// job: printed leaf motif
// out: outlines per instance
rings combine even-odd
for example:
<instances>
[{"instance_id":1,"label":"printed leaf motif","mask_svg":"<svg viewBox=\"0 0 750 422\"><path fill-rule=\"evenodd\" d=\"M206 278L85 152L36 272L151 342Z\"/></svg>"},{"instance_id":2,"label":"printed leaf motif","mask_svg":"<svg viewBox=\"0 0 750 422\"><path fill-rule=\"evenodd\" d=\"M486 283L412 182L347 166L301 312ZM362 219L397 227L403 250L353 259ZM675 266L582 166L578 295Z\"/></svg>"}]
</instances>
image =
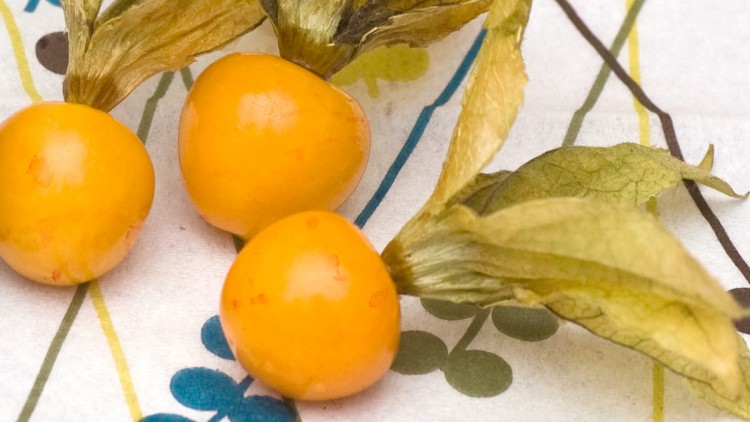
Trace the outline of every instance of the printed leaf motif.
<instances>
[{"instance_id":1,"label":"printed leaf motif","mask_svg":"<svg viewBox=\"0 0 750 422\"><path fill-rule=\"evenodd\" d=\"M545 305L560 316L583 326L598 335L647 354L687 377L703 381L724 394L732 396L739 392L741 383L736 334L732 321L743 315L742 309L654 218L632 208L579 198L553 198L523 203L480 217L464 206L456 205L393 241L383 253L401 293L439 299L490 305L516 300L530 306Z\"/></svg>"},{"instance_id":2,"label":"printed leaf motif","mask_svg":"<svg viewBox=\"0 0 750 422\"><path fill-rule=\"evenodd\" d=\"M192 409L210 411L215 413L211 420L228 419L233 422L291 422L300 419L296 407L291 399L280 400L269 396L246 395L248 389L254 381L252 377L247 376L238 384L230 377L222 372L202 367L196 367L179 370L172 378L170 388L172 394L178 402ZM221 329L218 316L214 316L205 322L201 331L201 340L208 349L220 357L228 358L222 355L229 352L229 359L233 359L230 352L226 350L226 340ZM188 422L192 420L175 414L160 413L145 417L143 421L160 422Z\"/></svg>"},{"instance_id":3,"label":"printed leaf motif","mask_svg":"<svg viewBox=\"0 0 750 422\"><path fill-rule=\"evenodd\" d=\"M608 147L566 147L550 151L530 161L511 174L503 172L496 176L479 175L479 181L464 189L462 202L472 201L470 206L482 215L491 213L499 209L521 202L550 197L583 197L636 206L644 204L650 199L678 185L682 179L694 180L732 197L741 198L727 183L700 167L692 166L671 156L668 151L629 143ZM703 165L707 166L712 160L712 150L708 152ZM497 182L488 182L493 177L498 178Z\"/></svg>"},{"instance_id":4,"label":"printed leaf motif","mask_svg":"<svg viewBox=\"0 0 750 422\"><path fill-rule=\"evenodd\" d=\"M403 82L413 81L424 75L428 68L429 62L429 55L425 49L417 48L411 48L405 45L394 45L396 46L379 48L359 57L332 77L332 82L339 86L352 84L362 78L368 87L368 95L375 98L379 96L380 90L378 84L378 79Z\"/></svg>"},{"instance_id":5,"label":"printed leaf motif","mask_svg":"<svg viewBox=\"0 0 750 422\"><path fill-rule=\"evenodd\" d=\"M219 357L224 359L231 360L235 359L228 344L220 324L219 316L217 315L212 317L204 323L201 332L201 340L204 345L210 352Z\"/></svg>"},{"instance_id":6,"label":"printed leaf motif","mask_svg":"<svg viewBox=\"0 0 750 422\"><path fill-rule=\"evenodd\" d=\"M159 414L150 415L141 419L140 422L194 422L193 420L176 414L159 413Z\"/></svg>"},{"instance_id":7,"label":"printed leaf motif","mask_svg":"<svg viewBox=\"0 0 750 422\"><path fill-rule=\"evenodd\" d=\"M467 319L475 316L481 308L476 305L470 304L465 304L429 299L421 299L421 303L427 312L436 317L441 319L450 321Z\"/></svg>"},{"instance_id":8,"label":"printed leaf motif","mask_svg":"<svg viewBox=\"0 0 750 422\"><path fill-rule=\"evenodd\" d=\"M391 369L398 373L410 375L417 375L430 373L440 368L448 358L448 352L447 347L441 339L432 334L422 331L405 331L401 333L399 349Z\"/></svg>"},{"instance_id":9,"label":"printed leaf motif","mask_svg":"<svg viewBox=\"0 0 750 422\"><path fill-rule=\"evenodd\" d=\"M512 382L512 370L506 361L496 354L480 350L464 350L452 354L443 369L447 381L458 391L470 397L493 397L503 392L509 388Z\"/></svg>"},{"instance_id":10,"label":"printed leaf motif","mask_svg":"<svg viewBox=\"0 0 750 422\"><path fill-rule=\"evenodd\" d=\"M196 0L182 3L180 7L175 7L171 0L117 1L96 20L101 1L87 0L68 0L63 4L67 26L70 34L70 60L64 84L65 97L67 101L85 104L107 111L114 107L142 82L159 72L178 70L192 63L196 56L218 49L253 29L263 21L264 14L257 0Z\"/></svg>"},{"instance_id":11,"label":"printed leaf motif","mask_svg":"<svg viewBox=\"0 0 750 422\"><path fill-rule=\"evenodd\" d=\"M230 410L228 417L231 422L291 422L295 420L294 413L290 411L282 401L266 396L251 396L245 398L240 405Z\"/></svg>"},{"instance_id":12,"label":"printed leaf motif","mask_svg":"<svg viewBox=\"0 0 750 422\"><path fill-rule=\"evenodd\" d=\"M170 384L170 388L174 397L182 404L187 407L198 410L215 410L229 408L236 402L241 401L242 393L238 388L237 383L227 375L219 371L199 367L179 370L173 377Z\"/></svg>"},{"instance_id":13,"label":"printed leaf motif","mask_svg":"<svg viewBox=\"0 0 750 422\"><path fill-rule=\"evenodd\" d=\"M525 341L539 341L547 339L556 333L559 326L557 319L547 309L541 308L536 309L527 307L499 305L493 308L491 314L493 323L498 330L510 337Z\"/></svg>"}]
</instances>

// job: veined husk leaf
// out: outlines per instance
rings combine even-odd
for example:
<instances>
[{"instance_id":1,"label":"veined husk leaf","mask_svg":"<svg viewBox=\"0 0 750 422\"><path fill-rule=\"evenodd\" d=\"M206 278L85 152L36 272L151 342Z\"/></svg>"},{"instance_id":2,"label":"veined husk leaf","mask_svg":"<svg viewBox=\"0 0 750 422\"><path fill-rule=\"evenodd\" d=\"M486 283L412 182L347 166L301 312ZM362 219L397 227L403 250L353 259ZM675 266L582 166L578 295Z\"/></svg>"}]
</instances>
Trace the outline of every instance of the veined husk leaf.
<instances>
[{"instance_id":1,"label":"veined husk leaf","mask_svg":"<svg viewBox=\"0 0 750 422\"><path fill-rule=\"evenodd\" d=\"M742 418L750 420L750 353L744 340L738 335L738 354L743 377L739 399L721 393L708 384L697 380L691 380L690 385L697 395L718 408L728 411Z\"/></svg>"},{"instance_id":2,"label":"veined husk leaf","mask_svg":"<svg viewBox=\"0 0 750 422\"><path fill-rule=\"evenodd\" d=\"M383 252L383 256L401 293L457 302L470 302L488 306L513 300L531 306L544 305L561 317L576 323L600 336L647 354L679 373L705 383L728 397L736 397L740 391L741 374L737 353L737 335L732 321L744 313L732 298L682 247L654 218L631 207L578 198L552 198L521 203L481 217L460 203L428 217L423 216L419 225L408 226Z\"/></svg>"},{"instance_id":3,"label":"veined husk leaf","mask_svg":"<svg viewBox=\"0 0 750 422\"><path fill-rule=\"evenodd\" d=\"M413 46L425 46L457 30L486 11L493 0L332 0L328 1L260 0L273 24L279 39L279 47L281 56L304 65L327 79L359 55L380 46L407 43Z\"/></svg>"},{"instance_id":4,"label":"veined husk leaf","mask_svg":"<svg viewBox=\"0 0 750 422\"><path fill-rule=\"evenodd\" d=\"M66 101L81 103L107 111L114 107L142 82L159 72L179 69L191 63L199 55L218 49L253 29L262 22L265 16L257 0L194 0L177 3L166 0L121 0L115 2L97 18L101 2L89 0L64 0L63 5L70 43L68 71L64 82L64 92Z\"/></svg>"},{"instance_id":5,"label":"veined husk leaf","mask_svg":"<svg viewBox=\"0 0 750 422\"><path fill-rule=\"evenodd\" d=\"M583 197L635 206L643 205L651 198L658 196L667 190L675 187L684 179L693 180L732 197L741 198L748 196L736 193L726 182L710 173L710 169L692 166L671 156L668 151L629 143L607 147L590 147L578 146L555 149L531 160L512 173L501 172L499 177L480 174L475 182L463 189L459 196L472 198L473 208L481 214L487 214L514 204L537 199L552 197ZM714 150L710 148L703 161L704 166L712 164ZM455 197L454 202L465 203L465 199Z\"/></svg>"},{"instance_id":6,"label":"veined husk leaf","mask_svg":"<svg viewBox=\"0 0 750 422\"><path fill-rule=\"evenodd\" d=\"M699 168L706 171L711 171L713 167L714 163L714 147L711 143L707 152L704 156L702 160L698 165Z\"/></svg>"},{"instance_id":7,"label":"veined husk leaf","mask_svg":"<svg viewBox=\"0 0 750 422\"><path fill-rule=\"evenodd\" d=\"M530 2L509 0L494 2L487 20L488 33L477 60L464 97L463 107L436 190L425 205L381 254L401 293L427 298L488 306L511 303L545 307L599 336L641 352L703 386L714 395L706 399L730 411L738 412L722 400L745 400L736 408L748 406L743 379L748 373L733 321L745 315L739 305L682 246L651 216L632 207L689 177L737 197L730 187L709 174L713 159L710 153L698 168L674 161L661 151L622 146L601 150L585 149L558 151L529 164L516 173L502 172L491 175L478 175L502 145L521 105L526 78L519 48ZM528 179L548 177L534 188ZM574 194L582 198L534 198ZM589 198L598 196L614 203ZM597 173L586 179L585 171Z\"/></svg>"},{"instance_id":8,"label":"veined husk leaf","mask_svg":"<svg viewBox=\"0 0 750 422\"><path fill-rule=\"evenodd\" d=\"M493 3L485 23L487 33L471 73L462 102L463 107L453 134L446 161L434 192L424 209L439 208L466 185L488 164L507 138L522 102L526 78L520 46L531 5L530 0L501 0Z\"/></svg>"}]
</instances>

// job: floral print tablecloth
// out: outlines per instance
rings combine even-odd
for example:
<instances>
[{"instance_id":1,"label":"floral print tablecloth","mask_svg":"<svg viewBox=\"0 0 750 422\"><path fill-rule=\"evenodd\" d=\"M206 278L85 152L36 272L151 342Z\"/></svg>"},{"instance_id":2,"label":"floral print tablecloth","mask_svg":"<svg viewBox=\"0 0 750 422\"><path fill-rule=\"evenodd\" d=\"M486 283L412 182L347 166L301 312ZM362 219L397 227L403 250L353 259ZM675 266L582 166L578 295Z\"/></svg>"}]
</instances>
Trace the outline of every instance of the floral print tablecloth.
<instances>
[{"instance_id":1,"label":"floral print tablecloth","mask_svg":"<svg viewBox=\"0 0 750 422\"><path fill-rule=\"evenodd\" d=\"M266 24L224 51L203 58L179 72L161 74L146 82L112 113L141 137L154 161L157 179L155 202L140 241L124 263L99 280L79 287L52 288L25 281L0 262L0 420L74 421L125 420L176 421L383 421L507 420L512 421L721 421L733 418L694 397L685 382L643 356L600 339L571 324L559 324L552 318L499 309L485 310L402 298L402 349L391 371L376 386L351 398L320 404L286 401L246 375L234 361L218 323L218 298L223 278L237 252L232 237L205 224L192 209L181 184L176 147L176 126L182 102L194 78L212 61L231 50L276 52L273 30ZM686 161L697 164L710 144L716 146L715 172L741 191L750 190L750 71L750 6L745 1L651 0L572 1L583 22L573 22L555 0L535 1L523 47L530 81L524 107L506 144L491 169L513 169L538 154L561 145L610 145L624 141L667 147L660 120L637 100L583 36L585 24L659 109L671 114ZM367 54L333 79L359 100L370 118L373 135L372 158L357 192L339 211L362 227L379 251L426 199L436 180L460 107L461 92L482 37L481 19L427 49L389 48ZM60 100L67 51L60 0L0 0L0 120L28 104L42 100ZM743 259L750 256L750 205L703 189L703 204L681 187L658 199L659 218L740 301L750 302L750 270ZM739 323L738 330L750 333L750 324Z\"/></svg>"}]
</instances>

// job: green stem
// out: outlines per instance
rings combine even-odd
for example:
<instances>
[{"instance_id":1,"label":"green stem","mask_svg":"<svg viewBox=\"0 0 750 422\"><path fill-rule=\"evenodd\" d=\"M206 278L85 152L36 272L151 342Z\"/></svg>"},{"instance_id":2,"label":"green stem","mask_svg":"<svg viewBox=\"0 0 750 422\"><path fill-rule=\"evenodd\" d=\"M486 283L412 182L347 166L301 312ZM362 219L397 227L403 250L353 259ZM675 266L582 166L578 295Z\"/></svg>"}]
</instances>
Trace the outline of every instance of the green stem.
<instances>
[{"instance_id":1,"label":"green stem","mask_svg":"<svg viewBox=\"0 0 750 422\"><path fill-rule=\"evenodd\" d=\"M463 336L458 342L451 352L451 354L460 353L464 351L478 334L488 318L492 310L483 308L478 311L478 312Z\"/></svg>"}]
</instances>

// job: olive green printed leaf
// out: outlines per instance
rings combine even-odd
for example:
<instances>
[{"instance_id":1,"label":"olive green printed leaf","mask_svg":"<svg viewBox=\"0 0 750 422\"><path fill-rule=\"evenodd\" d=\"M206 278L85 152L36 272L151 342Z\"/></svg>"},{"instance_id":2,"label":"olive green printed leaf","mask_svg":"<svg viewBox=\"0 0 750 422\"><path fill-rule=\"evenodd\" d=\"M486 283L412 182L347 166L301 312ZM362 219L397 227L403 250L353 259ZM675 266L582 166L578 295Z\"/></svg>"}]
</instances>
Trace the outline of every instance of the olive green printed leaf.
<instances>
[{"instance_id":1,"label":"olive green printed leaf","mask_svg":"<svg viewBox=\"0 0 750 422\"><path fill-rule=\"evenodd\" d=\"M485 23L488 31L471 73L462 102L463 106L436 189L425 208L427 212L441 209L444 204L474 178L477 173L488 164L507 138L523 99L526 77L520 49L520 44L530 10L530 0L494 1Z\"/></svg>"},{"instance_id":2,"label":"olive green printed leaf","mask_svg":"<svg viewBox=\"0 0 750 422\"><path fill-rule=\"evenodd\" d=\"M368 95L376 99L380 93L378 79L391 81L406 82L417 80L425 74L429 67L429 56L426 50L422 48L411 48L403 44L390 47L384 47L371 51L367 55L360 56L333 76L330 80L337 86L353 84L362 78L368 88Z\"/></svg>"},{"instance_id":3,"label":"olive green printed leaf","mask_svg":"<svg viewBox=\"0 0 750 422\"><path fill-rule=\"evenodd\" d=\"M424 309L430 314L443 320L453 321L471 318L476 316L481 309L479 306L471 304L464 304L428 299L421 299L421 303Z\"/></svg>"},{"instance_id":4,"label":"olive green printed leaf","mask_svg":"<svg viewBox=\"0 0 750 422\"><path fill-rule=\"evenodd\" d=\"M708 384L695 380L691 380L690 384L694 392L700 397L716 407L729 412L739 417L750 420L750 355L744 340L738 334L738 354L740 357L740 365L742 372L743 383L739 398L725 395L720 393Z\"/></svg>"},{"instance_id":5,"label":"olive green printed leaf","mask_svg":"<svg viewBox=\"0 0 750 422\"><path fill-rule=\"evenodd\" d=\"M427 332L415 330L411 331L403 331L400 336L399 348L391 368L396 372L407 375L420 375L432 372L442 367L448 359L449 353L446 345L439 337Z\"/></svg>"},{"instance_id":6,"label":"olive green printed leaf","mask_svg":"<svg viewBox=\"0 0 750 422\"><path fill-rule=\"evenodd\" d=\"M114 107L142 82L155 74L165 71L176 71L191 63L197 56L220 48L253 29L263 21L265 16L257 0L195 0L182 3L178 8L170 0L145 0L133 3L124 1L114 3L97 22L85 43L78 35L71 44L70 63L64 83L64 93L67 101L85 104L107 111ZM91 15L86 20L79 14L74 15L66 11L66 20L70 28L82 28L85 22L91 22Z\"/></svg>"},{"instance_id":7,"label":"olive green printed leaf","mask_svg":"<svg viewBox=\"0 0 750 422\"><path fill-rule=\"evenodd\" d=\"M511 174L500 178L495 185L481 185L471 196L482 203L469 205L481 215L489 214L499 209L522 202L549 197L583 197L634 206L645 204L649 199L677 186L683 179L694 180L734 198L746 197L735 192L727 183L700 167L692 166L671 156L668 151L629 143L608 147L565 147L550 151L530 161ZM480 176L481 181L486 181L489 176Z\"/></svg>"},{"instance_id":8,"label":"olive green printed leaf","mask_svg":"<svg viewBox=\"0 0 750 422\"><path fill-rule=\"evenodd\" d=\"M482 350L461 350L451 354L442 369L449 384L456 390L469 397L494 397L506 391L512 383L513 379L512 369L505 359L493 353Z\"/></svg>"},{"instance_id":9,"label":"olive green printed leaf","mask_svg":"<svg viewBox=\"0 0 750 422\"><path fill-rule=\"evenodd\" d=\"M557 332L559 326L557 318L548 310L544 308L533 308L508 305L493 306L491 315L493 324L501 332L515 339L532 342L544 340L550 337Z\"/></svg>"},{"instance_id":10,"label":"olive green printed leaf","mask_svg":"<svg viewBox=\"0 0 750 422\"><path fill-rule=\"evenodd\" d=\"M580 198L551 198L521 203L482 217L463 205L455 205L432 217L422 216L419 224L410 227L387 246L382 255L401 293L427 298L474 303L486 306L519 302L527 306L544 305L561 317L581 325L597 335L646 354L686 377L704 382L728 397L735 397L740 390L741 376L737 353L737 339L733 321L745 313L734 300L680 244L651 216L633 207Z\"/></svg>"}]
</instances>

